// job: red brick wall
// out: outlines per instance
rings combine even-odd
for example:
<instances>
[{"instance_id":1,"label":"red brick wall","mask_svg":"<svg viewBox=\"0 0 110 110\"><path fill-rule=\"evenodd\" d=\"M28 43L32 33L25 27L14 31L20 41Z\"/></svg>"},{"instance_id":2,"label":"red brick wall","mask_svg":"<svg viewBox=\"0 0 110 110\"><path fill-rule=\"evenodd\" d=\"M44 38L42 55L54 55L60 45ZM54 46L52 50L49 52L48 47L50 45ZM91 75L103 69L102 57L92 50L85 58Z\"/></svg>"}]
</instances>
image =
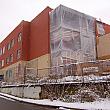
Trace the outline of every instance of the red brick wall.
<instances>
[{"instance_id":1,"label":"red brick wall","mask_svg":"<svg viewBox=\"0 0 110 110\"><path fill-rule=\"evenodd\" d=\"M33 59L48 53L50 52L50 43L49 26L50 28L49 23L49 12L53 9L51 9L48 7L46 8L37 16L33 19L30 23L26 21L22 21L6 38L0 43L0 48L3 48L5 46L6 50L5 48L5 55L4 53L1 57L0 55L0 62L3 58L5 60L4 67L8 66L21 60L27 61L28 60ZM14 61L12 63L6 64L6 58L11 54L15 55L14 56ZM7 50L7 44L11 42L12 39L16 40L15 41L15 43L13 47L9 50ZM18 35L21 31L22 35L22 42L18 43L17 38L18 40ZM21 49L21 58L19 59L17 59L17 50L20 49Z\"/></svg>"},{"instance_id":2,"label":"red brick wall","mask_svg":"<svg viewBox=\"0 0 110 110\"><path fill-rule=\"evenodd\" d=\"M110 25L106 24L104 24L104 27L106 34L110 33Z\"/></svg>"},{"instance_id":3,"label":"red brick wall","mask_svg":"<svg viewBox=\"0 0 110 110\"><path fill-rule=\"evenodd\" d=\"M29 41L30 29L30 23L28 22L24 22L23 25L23 32L22 45L22 60L26 60L25 61L29 60L29 55L30 45Z\"/></svg>"},{"instance_id":4,"label":"red brick wall","mask_svg":"<svg viewBox=\"0 0 110 110\"><path fill-rule=\"evenodd\" d=\"M30 60L38 57L42 55L46 54L50 52L50 41L48 40L50 40L49 36L50 38L49 33L49 12L53 9L51 9L48 7L46 8L36 17L31 21L30 28Z\"/></svg>"},{"instance_id":5,"label":"red brick wall","mask_svg":"<svg viewBox=\"0 0 110 110\"><path fill-rule=\"evenodd\" d=\"M29 33L27 32L29 29L29 23L25 21L23 21L8 35L0 44L0 48L3 48L5 45L5 53L4 54L0 56L0 62L3 58L4 62L5 60L4 65L5 63L4 67L5 67L14 63L16 63L18 61L23 60L27 60L28 56L27 58L28 48L27 44L28 46L27 38ZM11 64L11 62L8 64L6 64L6 58L11 54L13 54L13 61ZM9 50L7 50L7 44L11 42L12 39L14 39L15 43L14 41L14 46ZM17 59L17 50L20 49L24 52L20 52L22 53L20 59ZM22 35L22 41L18 43L17 39L18 41L18 35L21 31Z\"/></svg>"}]
</instances>

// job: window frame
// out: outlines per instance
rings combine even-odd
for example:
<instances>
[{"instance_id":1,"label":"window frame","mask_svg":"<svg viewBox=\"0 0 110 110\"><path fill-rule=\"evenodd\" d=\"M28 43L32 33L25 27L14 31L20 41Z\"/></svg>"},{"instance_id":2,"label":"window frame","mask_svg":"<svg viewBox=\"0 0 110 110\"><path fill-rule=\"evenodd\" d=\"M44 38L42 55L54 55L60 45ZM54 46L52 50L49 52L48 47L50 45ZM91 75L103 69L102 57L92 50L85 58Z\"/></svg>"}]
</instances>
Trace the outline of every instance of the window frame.
<instances>
[{"instance_id":1,"label":"window frame","mask_svg":"<svg viewBox=\"0 0 110 110\"><path fill-rule=\"evenodd\" d=\"M15 40L13 38L10 43L10 47L12 48L14 46L15 42Z\"/></svg>"},{"instance_id":2,"label":"window frame","mask_svg":"<svg viewBox=\"0 0 110 110\"><path fill-rule=\"evenodd\" d=\"M7 45L7 50L10 50L11 48L11 46L9 42Z\"/></svg>"},{"instance_id":3,"label":"window frame","mask_svg":"<svg viewBox=\"0 0 110 110\"><path fill-rule=\"evenodd\" d=\"M4 45L2 49L2 54L6 53L5 52L6 47Z\"/></svg>"},{"instance_id":4,"label":"window frame","mask_svg":"<svg viewBox=\"0 0 110 110\"><path fill-rule=\"evenodd\" d=\"M6 64L9 64L10 60L9 59L9 55L6 59Z\"/></svg>"},{"instance_id":5,"label":"window frame","mask_svg":"<svg viewBox=\"0 0 110 110\"><path fill-rule=\"evenodd\" d=\"M0 57L2 54L2 48L0 48Z\"/></svg>"},{"instance_id":6,"label":"window frame","mask_svg":"<svg viewBox=\"0 0 110 110\"><path fill-rule=\"evenodd\" d=\"M14 59L14 55L12 54L10 54L9 58L9 62L12 63Z\"/></svg>"},{"instance_id":7,"label":"window frame","mask_svg":"<svg viewBox=\"0 0 110 110\"><path fill-rule=\"evenodd\" d=\"M17 52L17 59L20 59L21 57L21 49L18 49Z\"/></svg>"},{"instance_id":8,"label":"window frame","mask_svg":"<svg viewBox=\"0 0 110 110\"><path fill-rule=\"evenodd\" d=\"M18 35L17 40L18 43L22 41L22 33L21 31Z\"/></svg>"}]
</instances>

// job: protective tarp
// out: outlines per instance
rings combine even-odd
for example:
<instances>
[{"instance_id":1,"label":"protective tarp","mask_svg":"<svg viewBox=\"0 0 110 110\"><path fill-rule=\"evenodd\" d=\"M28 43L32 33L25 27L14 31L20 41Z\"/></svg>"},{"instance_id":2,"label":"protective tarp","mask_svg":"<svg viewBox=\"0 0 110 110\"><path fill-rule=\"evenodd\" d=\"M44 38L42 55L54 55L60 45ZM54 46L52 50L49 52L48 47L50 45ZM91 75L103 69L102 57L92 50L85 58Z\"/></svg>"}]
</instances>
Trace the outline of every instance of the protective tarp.
<instances>
[{"instance_id":1,"label":"protective tarp","mask_svg":"<svg viewBox=\"0 0 110 110\"><path fill-rule=\"evenodd\" d=\"M70 29L63 28L62 31L62 49L65 50L75 51L81 48L80 35L80 33L76 31L74 31Z\"/></svg>"},{"instance_id":2,"label":"protective tarp","mask_svg":"<svg viewBox=\"0 0 110 110\"><path fill-rule=\"evenodd\" d=\"M84 62L94 60L96 59L95 40L95 18L92 17L74 10L61 5L58 7L50 13L50 36L51 58L51 62L53 66L57 66L74 63L80 62Z\"/></svg>"}]
</instances>

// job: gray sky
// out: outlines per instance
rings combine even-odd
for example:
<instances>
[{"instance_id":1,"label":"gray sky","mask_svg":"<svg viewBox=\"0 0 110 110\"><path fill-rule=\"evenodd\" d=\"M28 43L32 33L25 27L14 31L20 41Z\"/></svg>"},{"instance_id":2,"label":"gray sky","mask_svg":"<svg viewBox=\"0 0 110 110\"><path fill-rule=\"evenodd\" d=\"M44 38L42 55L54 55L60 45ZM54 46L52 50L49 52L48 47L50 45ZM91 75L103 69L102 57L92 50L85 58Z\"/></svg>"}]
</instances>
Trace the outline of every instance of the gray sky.
<instances>
[{"instance_id":1,"label":"gray sky","mask_svg":"<svg viewBox=\"0 0 110 110\"><path fill-rule=\"evenodd\" d=\"M76 10L92 16L93 16L98 19L101 18L102 21L106 23L110 24L110 0L0 0L0 43L17 25L23 20L30 21L38 14L47 6L48 6L54 9L55 8L59 5L61 4Z\"/></svg>"}]
</instances>

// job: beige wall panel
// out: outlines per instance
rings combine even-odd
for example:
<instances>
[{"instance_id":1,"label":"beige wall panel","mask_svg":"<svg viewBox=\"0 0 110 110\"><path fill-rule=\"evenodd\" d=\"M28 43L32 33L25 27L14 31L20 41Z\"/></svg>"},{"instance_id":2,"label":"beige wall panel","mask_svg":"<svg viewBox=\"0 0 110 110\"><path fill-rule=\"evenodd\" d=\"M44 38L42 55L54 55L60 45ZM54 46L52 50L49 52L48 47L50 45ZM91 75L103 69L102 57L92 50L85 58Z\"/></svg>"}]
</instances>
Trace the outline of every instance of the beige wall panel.
<instances>
[{"instance_id":1,"label":"beige wall panel","mask_svg":"<svg viewBox=\"0 0 110 110\"><path fill-rule=\"evenodd\" d=\"M17 82L21 81L21 78L23 78L23 74L24 68L27 62L25 61L20 61L18 62L13 64L0 70L0 74L3 74L4 76L4 80L7 82ZM8 70L12 70L12 76L9 78L6 77L6 71ZM18 73L18 67L19 63L21 68L20 71L22 72ZM18 75L19 73L19 77Z\"/></svg>"},{"instance_id":2,"label":"beige wall panel","mask_svg":"<svg viewBox=\"0 0 110 110\"><path fill-rule=\"evenodd\" d=\"M38 58L37 58L35 59L34 59L30 61L29 62L28 60L27 67L31 67L32 68L37 69L38 65Z\"/></svg>"},{"instance_id":3,"label":"beige wall panel","mask_svg":"<svg viewBox=\"0 0 110 110\"><path fill-rule=\"evenodd\" d=\"M8 82L15 83L15 82L17 83L22 82L23 84L24 79L25 67L27 68L26 70L27 74L26 72L27 75L29 73L31 77L31 74L35 73L38 74L39 77L43 77L48 76L48 68L50 68L50 56L51 55L47 54L45 55L44 55L38 58L34 59L30 61L20 61L16 63L2 69L0 69L0 74L3 74L4 76L5 81ZM6 75L6 71L8 70L12 70L12 75L11 77L7 77ZM28 70L29 69L31 70Z\"/></svg>"},{"instance_id":4,"label":"beige wall panel","mask_svg":"<svg viewBox=\"0 0 110 110\"><path fill-rule=\"evenodd\" d=\"M48 76L48 68L50 68L50 54L46 54L46 55L41 56L28 62L26 66L26 67L34 69L38 74L38 77L42 77L45 76L43 77Z\"/></svg>"},{"instance_id":5,"label":"beige wall panel","mask_svg":"<svg viewBox=\"0 0 110 110\"><path fill-rule=\"evenodd\" d=\"M43 78L44 77L48 77L49 73L49 69L45 69L41 70L38 70L38 77Z\"/></svg>"},{"instance_id":6,"label":"beige wall panel","mask_svg":"<svg viewBox=\"0 0 110 110\"><path fill-rule=\"evenodd\" d=\"M38 69L36 68L41 69L45 68L50 67L50 56L51 55L47 54L45 55L44 55L35 59L32 60L27 63L27 67L35 68Z\"/></svg>"},{"instance_id":7,"label":"beige wall panel","mask_svg":"<svg viewBox=\"0 0 110 110\"><path fill-rule=\"evenodd\" d=\"M50 56L51 55L48 54L44 55L38 58L38 69L41 69L50 67Z\"/></svg>"},{"instance_id":8,"label":"beige wall panel","mask_svg":"<svg viewBox=\"0 0 110 110\"><path fill-rule=\"evenodd\" d=\"M102 59L104 58L104 59L106 59L106 56L109 56L110 55L110 34L105 35L98 38L98 43L97 43L97 54L98 54L98 58L101 59L101 57L103 57ZM109 58L107 57L107 58ZM105 57L104 56L105 56Z\"/></svg>"}]
</instances>

